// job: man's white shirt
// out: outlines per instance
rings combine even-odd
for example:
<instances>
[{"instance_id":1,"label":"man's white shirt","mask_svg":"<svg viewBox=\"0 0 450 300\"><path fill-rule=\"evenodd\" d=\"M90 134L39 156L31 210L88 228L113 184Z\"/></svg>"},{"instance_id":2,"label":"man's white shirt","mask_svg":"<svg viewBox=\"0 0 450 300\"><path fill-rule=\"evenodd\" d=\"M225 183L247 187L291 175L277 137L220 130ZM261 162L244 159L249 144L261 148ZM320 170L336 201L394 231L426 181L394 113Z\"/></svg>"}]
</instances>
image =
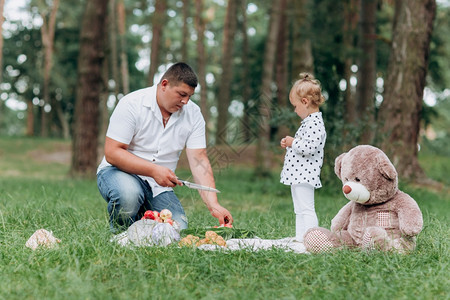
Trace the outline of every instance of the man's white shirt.
<instances>
[{"instance_id":1,"label":"man's white shirt","mask_svg":"<svg viewBox=\"0 0 450 300\"><path fill-rule=\"evenodd\" d=\"M156 101L156 93L157 85L154 86L138 90L127 95L120 100L111 116L109 125L106 136L121 143L127 144L129 152L155 164L166 167L175 172L180 154L185 147L192 149L199 149L206 148L205 127L205 122L199 107L194 102L190 101L178 111L172 114L165 128L163 125L162 115L159 107ZM147 180L155 196L164 191L172 190L171 188L161 187L155 182L153 178L139 175L142 179ZM103 168L110 165L104 157L98 168L97 172Z\"/></svg>"}]
</instances>

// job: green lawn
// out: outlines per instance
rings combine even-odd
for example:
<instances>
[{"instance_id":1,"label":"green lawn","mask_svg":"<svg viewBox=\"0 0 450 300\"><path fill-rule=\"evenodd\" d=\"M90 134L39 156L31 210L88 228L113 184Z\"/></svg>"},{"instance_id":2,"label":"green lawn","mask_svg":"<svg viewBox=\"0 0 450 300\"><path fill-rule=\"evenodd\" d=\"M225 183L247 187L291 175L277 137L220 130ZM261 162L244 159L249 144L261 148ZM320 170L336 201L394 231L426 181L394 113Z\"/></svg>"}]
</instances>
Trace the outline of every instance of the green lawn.
<instances>
[{"instance_id":1,"label":"green lawn","mask_svg":"<svg viewBox=\"0 0 450 300\"><path fill-rule=\"evenodd\" d=\"M288 253L278 249L256 252L238 251L229 253L204 251L171 246L164 248L124 248L110 241L106 204L97 191L96 182L91 180L72 180L64 176L68 170L67 163L59 159L48 160L46 156L68 147L68 142L62 141L0 138L0 299L276 299L450 299L449 234L450 197L446 186L440 190L420 188L402 184L402 189L413 197L422 209L425 225L418 239L416 251L408 255L374 252L342 251L332 254L313 255ZM278 174L274 171L274 179L254 180L251 170L243 168L227 168L216 172L217 187L222 191L219 201L233 213L235 227L253 230L262 238L280 238L294 235L294 218L289 189L278 182ZM329 227L331 219L346 202L341 194L339 185L328 185L316 192L316 206L321 226ZM177 192L184 205L192 227L200 227L218 225L216 220L210 216L196 192L178 186ZM28 238L39 228L51 230L62 242L56 249L32 251L24 246ZM443 164L448 169L449 157L434 157L433 166L427 165L426 170L430 177L445 183L449 176L441 172ZM189 174L188 170L180 170L177 174L186 178Z\"/></svg>"}]
</instances>

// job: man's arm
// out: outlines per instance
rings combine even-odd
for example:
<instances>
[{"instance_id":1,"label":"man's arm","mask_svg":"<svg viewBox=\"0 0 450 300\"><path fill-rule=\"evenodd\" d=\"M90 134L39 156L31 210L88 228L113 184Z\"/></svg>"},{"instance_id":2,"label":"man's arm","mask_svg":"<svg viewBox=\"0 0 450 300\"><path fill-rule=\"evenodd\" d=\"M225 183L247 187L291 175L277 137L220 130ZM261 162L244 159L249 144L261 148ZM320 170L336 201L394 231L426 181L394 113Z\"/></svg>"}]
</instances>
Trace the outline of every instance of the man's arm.
<instances>
[{"instance_id":1,"label":"man's arm","mask_svg":"<svg viewBox=\"0 0 450 300\"><path fill-rule=\"evenodd\" d=\"M167 187L173 187L178 184L181 185L173 171L168 168L154 164L127 151L128 145L117 141L106 136L105 143L105 157L107 162L123 171L128 173L152 177L160 186Z\"/></svg>"},{"instance_id":2,"label":"man's arm","mask_svg":"<svg viewBox=\"0 0 450 300\"><path fill-rule=\"evenodd\" d=\"M215 188L215 183L213 174L212 170L207 154L206 149L191 149L187 148L186 152L190 168L194 178L195 182L202 185L211 187ZM231 213L226 209L220 205L217 198L217 194L213 192L203 191L199 190L200 195L210 212L212 216L218 219L220 224L222 225L226 223L233 224L233 219Z\"/></svg>"}]
</instances>

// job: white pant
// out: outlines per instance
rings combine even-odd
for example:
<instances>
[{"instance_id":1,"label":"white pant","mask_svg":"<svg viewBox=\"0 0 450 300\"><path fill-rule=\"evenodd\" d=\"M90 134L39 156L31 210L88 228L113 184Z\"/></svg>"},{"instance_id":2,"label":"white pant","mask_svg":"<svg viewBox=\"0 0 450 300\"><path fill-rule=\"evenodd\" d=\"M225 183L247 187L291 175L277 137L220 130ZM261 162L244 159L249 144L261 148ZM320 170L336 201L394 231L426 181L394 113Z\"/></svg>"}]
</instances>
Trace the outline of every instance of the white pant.
<instances>
[{"instance_id":1,"label":"white pant","mask_svg":"<svg viewBox=\"0 0 450 300\"><path fill-rule=\"evenodd\" d=\"M303 237L306 231L311 228L318 226L318 219L315 211L314 202L314 189L311 185L307 184L296 184L291 186L291 192L293 200L294 207L294 211L296 216L296 239L301 242L303 242Z\"/></svg>"}]
</instances>

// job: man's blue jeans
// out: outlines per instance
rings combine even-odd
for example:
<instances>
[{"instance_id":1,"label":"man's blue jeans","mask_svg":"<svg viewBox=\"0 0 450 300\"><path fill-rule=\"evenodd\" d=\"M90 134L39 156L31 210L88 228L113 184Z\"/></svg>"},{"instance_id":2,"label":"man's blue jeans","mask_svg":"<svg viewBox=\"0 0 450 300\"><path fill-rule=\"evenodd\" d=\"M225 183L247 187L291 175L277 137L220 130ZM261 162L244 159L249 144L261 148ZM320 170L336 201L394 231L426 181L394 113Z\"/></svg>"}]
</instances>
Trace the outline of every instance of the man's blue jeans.
<instances>
[{"instance_id":1,"label":"man's blue jeans","mask_svg":"<svg viewBox=\"0 0 450 300\"><path fill-rule=\"evenodd\" d=\"M116 232L126 228L136 221L141 219L146 210L155 210L159 212L163 209L169 209L172 213L172 219L180 224L181 229L187 228L188 224L184 210L179 200L173 191L164 192L154 197L148 182L135 175L124 172L113 166L109 166L99 171L97 175L97 182L100 193L108 204L107 208L110 218L111 231Z\"/></svg>"}]
</instances>

